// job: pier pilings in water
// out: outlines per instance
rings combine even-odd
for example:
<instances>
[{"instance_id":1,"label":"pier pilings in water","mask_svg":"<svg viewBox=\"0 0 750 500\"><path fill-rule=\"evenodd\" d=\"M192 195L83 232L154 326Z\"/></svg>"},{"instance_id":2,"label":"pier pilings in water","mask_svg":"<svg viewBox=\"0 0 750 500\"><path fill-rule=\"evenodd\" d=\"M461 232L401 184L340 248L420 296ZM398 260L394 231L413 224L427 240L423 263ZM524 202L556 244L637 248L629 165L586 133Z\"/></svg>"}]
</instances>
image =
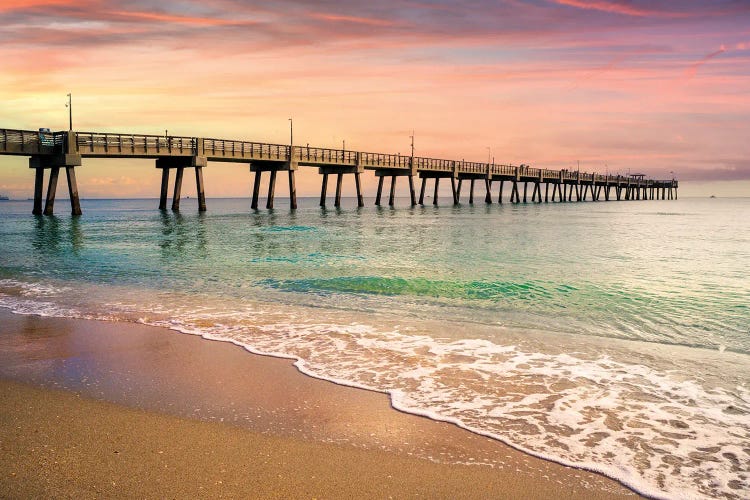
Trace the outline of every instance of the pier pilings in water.
<instances>
[{"instance_id":1,"label":"pier pilings in water","mask_svg":"<svg viewBox=\"0 0 750 500\"><path fill-rule=\"evenodd\" d=\"M29 167L35 171L34 198L32 213L36 215L53 215L60 168L65 168L71 206L71 213L75 216L82 215L75 171L75 167L80 166L82 162L81 155L75 153L75 135L71 132L58 135L60 139L59 150L52 154L34 154L29 159ZM45 169L50 171L46 196L43 211L42 204Z\"/></svg>"},{"instance_id":2,"label":"pier pilings in water","mask_svg":"<svg viewBox=\"0 0 750 500\"><path fill-rule=\"evenodd\" d=\"M205 189L203 179L202 168L206 166L207 160L205 156L164 156L156 159L156 169L162 169L159 209L166 210L169 184L170 171L175 170L175 176L171 209L174 211L179 211L181 196L183 176L185 168L192 168L195 170L198 207L200 212L206 211Z\"/></svg>"},{"instance_id":3,"label":"pier pilings in water","mask_svg":"<svg viewBox=\"0 0 750 500\"><path fill-rule=\"evenodd\" d=\"M336 186L334 200L334 206L339 209L341 205L343 176L346 175L353 175L354 177L358 208L364 206L364 200L361 185L361 175L364 170L361 165L325 165L319 167L319 173L322 177L320 201L319 204L321 208L325 207L327 202L327 191L328 179L330 175L336 175ZM380 179L380 189L382 189L382 176Z\"/></svg>"},{"instance_id":4,"label":"pier pilings in water","mask_svg":"<svg viewBox=\"0 0 750 500\"><path fill-rule=\"evenodd\" d=\"M267 209L273 209L275 196L276 182L277 173L284 170L288 175L288 181L290 205L291 209L297 209L296 183L295 174L298 168L298 163L294 161L257 160L250 162L250 172L255 174L254 178L251 202L251 209L258 210L258 205L262 176L263 172L269 172L268 193L267 191L266 206Z\"/></svg>"}]
</instances>

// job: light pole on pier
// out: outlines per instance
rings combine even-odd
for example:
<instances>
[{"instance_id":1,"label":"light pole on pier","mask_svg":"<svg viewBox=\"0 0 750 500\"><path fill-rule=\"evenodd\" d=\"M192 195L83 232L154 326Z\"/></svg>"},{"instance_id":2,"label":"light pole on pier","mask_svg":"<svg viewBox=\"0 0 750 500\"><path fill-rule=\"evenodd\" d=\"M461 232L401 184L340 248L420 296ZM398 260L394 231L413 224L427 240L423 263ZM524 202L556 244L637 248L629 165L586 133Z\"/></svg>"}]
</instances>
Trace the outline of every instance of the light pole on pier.
<instances>
[{"instance_id":1,"label":"light pole on pier","mask_svg":"<svg viewBox=\"0 0 750 500\"><path fill-rule=\"evenodd\" d=\"M290 123L290 147L294 146L293 145L293 120L294 119L290 118L288 120Z\"/></svg>"},{"instance_id":2,"label":"light pole on pier","mask_svg":"<svg viewBox=\"0 0 750 500\"><path fill-rule=\"evenodd\" d=\"M415 134L413 129L411 136L410 135L411 143L411 156L413 159L414 155L414 136Z\"/></svg>"},{"instance_id":3,"label":"light pole on pier","mask_svg":"<svg viewBox=\"0 0 750 500\"><path fill-rule=\"evenodd\" d=\"M488 164L490 164L491 156L491 147L487 147L488 153Z\"/></svg>"},{"instance_id":4,"label":"light pole on pier","mask_svg":"<svg viewBox=\"0 0 750 500\"><path fill-rule=\"evenodd\" d=\"M69 110L69 130L72 131L72 95L73 94L69 93L67 95L68 99L68 103L66 103L66 106Z\"/></svg>"},{"instance_id":5,"label":"light pole on pier","mask_svg":"<svg viewBox=\"0 0 750 500\"><path fill-rule=\"evenodd\" d=\"M674 176L675 178L674 171L670 171L670 174L672 175L672 179L674 182Z\"/></svg>"}]
</instances>

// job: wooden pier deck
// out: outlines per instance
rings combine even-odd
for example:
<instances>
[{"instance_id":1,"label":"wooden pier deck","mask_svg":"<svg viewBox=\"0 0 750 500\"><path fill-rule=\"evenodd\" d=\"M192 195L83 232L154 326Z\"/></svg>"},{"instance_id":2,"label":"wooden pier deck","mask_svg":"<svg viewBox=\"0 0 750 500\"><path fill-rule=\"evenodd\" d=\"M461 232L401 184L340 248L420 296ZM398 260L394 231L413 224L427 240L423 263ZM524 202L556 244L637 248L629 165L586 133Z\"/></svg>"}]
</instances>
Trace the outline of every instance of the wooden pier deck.
<instances>
[{"instance_id":1,"label":"wooden pier deck","mask_svg":"<svg viewBox=\"0 0 750 500\"><path fill-rule=\"evenodd\" d=\"M0 129L0 155L17 155L29 157L29 167L35 170L34 214L52 215L60 168L65 168L73 215L80 215L81 211L74 167L81 166L83 158L130 158L153 159L162 172L159 209L166 209L170 171L176 170L171 209L179 210L184 168L193 168L195 172L199 210L206 211L205 192L202 171L208 161L247 163L255 174L252 192L251 209L257 209L263 172L269 172L267 208L273 208L277 173L287 171L291 209L297 209L295 174L299 167L316 167L322 176L320 206L326 206L329 175L336 175L334 206L340 206L343 176L348 174L354 176L358 205L364 206L360 177L365 170L372 170L379 179L375 204L381 205L385 177L390 177L389 206L394 204L396 180L400 177L407 177L412 205L423 204L428 179L434 181L433 204L437 205L440 178L450 179L454 204L459 204L464 181L469 183L469 203L474 203L475 182L479 181L485 203L493 203L492 184L498 181L497 202L502 204L504 185L509 183L510 203L528 203L531 183L530 202L545 202L596 201L676 199L678 181L646 179L642 174L624 176L606 175L569 170L538 169L523 165L496 164L313 147L208 138L68 131L58 132ZM50 171L44 209L42 202L45 169ZM417 199L414 180L415 176L422 181Z\"/></svg>"}]
</instances>

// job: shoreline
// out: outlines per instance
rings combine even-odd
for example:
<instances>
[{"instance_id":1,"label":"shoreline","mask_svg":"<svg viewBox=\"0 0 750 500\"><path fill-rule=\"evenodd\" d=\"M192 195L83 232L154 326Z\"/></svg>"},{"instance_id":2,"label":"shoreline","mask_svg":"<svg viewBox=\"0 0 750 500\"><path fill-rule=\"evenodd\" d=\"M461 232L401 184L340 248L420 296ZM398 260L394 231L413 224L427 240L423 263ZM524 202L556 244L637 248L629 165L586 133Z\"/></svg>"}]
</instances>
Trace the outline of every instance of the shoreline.
<instances>
[{"instance_id":1,"label":"shoreline","mask_svg":"<svg viewBox=\"0 0 750 500\"><path fill-rule=\"evenodd\" d=\"M260 448L286 451L275 459L292 456L305 462L288 471L283 465L263 471L263 485L274 485L274 490L242 490L249 485L242 475L233 477L234 495L288 496L317 495L340 498L355 493L372 496L483 496L544 498L562 494L567 498L608 498L633 497L637 495L615 481L600 475L536 458L451 424L393 410L386 394L343 386L304 375L293 366L293 361L254 354L236 345L139 324L18 315L2 308L0 391L4 402L2 447L7 458L0 460L0 489L8 494L24 486L28 494L43 494L41 478L49 461L34 463L26 442L57 419L75 415L85 421L84 428L117 434L118 442L127 443L143 461L156 466L163 457L149 455L142 448L140 427L157 433L146 441L170 444L172 435L186 435L208 453L230 453L210 437L220 434L244 447L221 459L232 469L260 466L242 459ZM184 491L184 480L198 488L198 477L168 474L169 487L145 495L204 494L201 490ZM90 488L103 481L101 466L86 475L63 481L56 475L55 487ZM175 461L169 470L180 470L181 463L197 467L198 455L171 443ZM69 436L57 436L56 450L75 448L85 437L68 424ZM84 444L77 451L75 463L99 455L103 461L112 454ZM10 476L14 462L37 470L38 475ZM117 473L138 476L141 466L129 462ZM350 472L334 471L332 463L350 465ZM284 481L275 482L273 471L283 470ZM112 426L112 420L123 421L124 431ZM391 470L390 479L378 475L381 470ZM219 489L205 495L229 494Z\"/></svg>"}]
</instances>

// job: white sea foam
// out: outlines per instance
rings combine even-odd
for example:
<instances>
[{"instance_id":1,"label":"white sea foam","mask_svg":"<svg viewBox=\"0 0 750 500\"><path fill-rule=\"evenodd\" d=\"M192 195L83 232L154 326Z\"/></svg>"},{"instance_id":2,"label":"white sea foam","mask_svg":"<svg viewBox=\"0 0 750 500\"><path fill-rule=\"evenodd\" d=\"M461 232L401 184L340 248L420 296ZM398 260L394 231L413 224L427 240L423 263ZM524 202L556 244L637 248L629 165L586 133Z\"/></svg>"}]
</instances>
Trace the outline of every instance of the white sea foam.
<instances>
[{"instance_id":1,"label":"white sea foam","mask_svg":"<svg viewBox=\"0 0 750 500\"><path fill-rule=\"evenodd\" d=\"M238 344L255 353L294 359L300 372L345 385L386 392L397 409L460 425L474 432L500 440L526 452L564 464L601 472L648 496L670 498L747 498L750 482L750 392L744 379L733 386L712 384L695 373L657 368L606 353L569 351L557 348L530 350L528 346L477 339L451 340L421 333L412 325L365 324L331 320L322 311L314 311L319 321L304 319L311 311L245 302L229 307L220 301L197 304L184 298L162 297L162 303L146 302L135 295L107 301L108 315L91 313L102 303L65 305L59 288L20 284L0 281L0 305L26 314L132 320Z\"/></svg>"}]
</instances>

